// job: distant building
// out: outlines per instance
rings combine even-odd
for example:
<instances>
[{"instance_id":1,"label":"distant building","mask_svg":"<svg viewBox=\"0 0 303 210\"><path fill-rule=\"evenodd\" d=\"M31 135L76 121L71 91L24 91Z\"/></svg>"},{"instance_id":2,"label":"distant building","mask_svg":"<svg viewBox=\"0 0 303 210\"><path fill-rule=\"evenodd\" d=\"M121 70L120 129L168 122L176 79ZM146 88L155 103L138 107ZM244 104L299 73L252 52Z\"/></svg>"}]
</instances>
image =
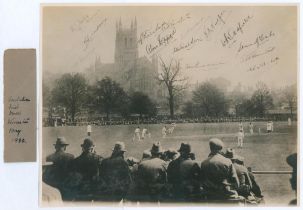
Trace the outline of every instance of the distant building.
<instances>
[{"instance_id":1,"label":"distant building","mask_svg":"<svg viewBox=\"0 0 303 210\"><path fill-rule=\"evenodd\" d=\"M292 119L293 120L297 120L297 112L296 110L291 113L291 111L287 109L271 109L270 111L269 109L266 115L268 117L272 118L276 120L282 120L286 121L290 116Z\"/></svg>"},{"instance_id":2,"label":"distant building","mask_svg":"<svg viewBox=\"0 0 303 210\"><path fill-rule=\"evenodd\" d=\"M96 80L100 80L106 76L110 77L121 85L124 90L130 93L137 91L143 92L153 99L159 102L165 95L164 91L162 90L163 86L160 86L157 81L158 69L158 61L156 56L152 57L152 60L150 60L146 57L139 57L138 52L137 29L137 20L135 19L131 21L130 28L123 28L122 23L120 18L120 22L116 22L116 35L115 44L114 63L102 63L102 59L100 57L96 57L95 64L91 66L88 70L89 74L89 78L91 82L95 82Z\"/></svg>"}]
</instances>

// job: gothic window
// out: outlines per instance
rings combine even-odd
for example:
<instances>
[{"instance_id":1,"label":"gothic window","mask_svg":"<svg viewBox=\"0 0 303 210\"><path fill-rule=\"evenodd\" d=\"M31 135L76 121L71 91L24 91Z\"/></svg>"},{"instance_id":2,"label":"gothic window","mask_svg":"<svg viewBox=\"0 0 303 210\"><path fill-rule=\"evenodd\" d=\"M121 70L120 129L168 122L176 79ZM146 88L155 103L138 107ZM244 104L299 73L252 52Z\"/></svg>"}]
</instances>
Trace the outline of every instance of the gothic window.
<instances>
[{"instance_id":1,"label":"gothic window","mask_svg":"<svg viewBox=\"0 0 303 210\"><path fill-rule=\"evenodd\" d=\"M133 44L133 40L134 39L130 38L130 44L129 44L132 48Z\"/></svg>"},{"instance_id":2,"label":"gothic window","mask_svg":"<svg viewBox=\"0 0 303 210\"><path fill-rule=\"evenodd\" d=\"M125 47L127 47L127 38L125 38Z\"/></svg>"}]
</instances>

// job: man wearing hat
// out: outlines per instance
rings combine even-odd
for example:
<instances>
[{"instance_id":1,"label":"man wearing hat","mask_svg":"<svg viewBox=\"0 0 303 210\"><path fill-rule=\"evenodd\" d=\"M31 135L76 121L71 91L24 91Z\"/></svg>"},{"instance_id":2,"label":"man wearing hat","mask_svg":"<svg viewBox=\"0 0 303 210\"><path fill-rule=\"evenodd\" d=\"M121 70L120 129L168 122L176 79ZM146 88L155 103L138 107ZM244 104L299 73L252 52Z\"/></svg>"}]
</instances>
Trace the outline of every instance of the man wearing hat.
<instances>
[{"instance_id":1,"label":"man wearing hat","mask_svg":"<svg viewBox=\"0 0 303 210\"><path fill-rule=\"evenodd\" d=\"M97 179L99 175L100 165L103 158L95 153L95 146L93 140L91 140L88 136L86 139L85 137L83 144L81 144L82 150L82 151L81 155L74 159L73 164L74 171L78 172L82 175L83 179L88 181L95 180Z\"/></svg>"},{"instance_id":2,"label":"man wearing hat","mask_svg":"<svg viewBox=\"0 0 303 210\"><path fill-rule=\"evenodd\" d=\"M153 201L159 201L163 199L166 193L165 189L165 185L167 181L167 166L166 162L161 159L160 158L162 154L162 148L159 142L153 144L151 151L150 149L151 154L151 158L143 161L139 164L138 168L137 179L135 184L136 186L136 199L140 200Z\"/></svg>"},{"instance_id":3,"label":"man wearing hat","mask_svg":"<svg viewBox=\"0 0 303 210\"><path fill-rule=\"evenodd\" d=\"M58 137L55 144L54 145L56 151L54 153L47 156L46 159L47 162L53 162L52 169L53 172L55 176L58 181L62 180L66 175L68 172L71 161L74 159L74 155L64 152L66 151L66 147L69 145L66 141L64 137Z\"/></svg>"},{"instance_id":4,"label":"man wearing hat","mask_svg":"<svg viewBox=\"0 0 303 210\"><path fill-rule=\"evenodd\" d=\"M147 160L151 158L151 153L150 149L146 149L148 150L144 150L142 156L141 162L145 160Z\"/></svg>"},{"instance_id":5,"label":"man wearing hat","mask_svg":"<svg viewBox=\"0 0 303 210\"><path fill-rule=\"evenodd\" d=\"M239 187L239 181L237 176L236 171L230 159L223 156L222 151L224 145L221 140L216 138L212 138L209 142L211 152L206 160L203 161L201 165L201 182L204 189L207 193L208 199L221 200L226 200L238 197L237 193L234 189Z\"/></svg>"},{"instance_id":6,"label":"man wearing hat","mask_svg":"<svg viewBox=\"0 0 303 210\"><path fill-rule=\"evenodd\" d=\"M58 137L55 144L53 144L55 148L55 153L51 154L46 157L46 161L48 162L52 162L57 165L61 165L63 163L65 164L66 162L71 160L74 159L74 155L64 152L66 151L66 147L69 145L66 141L64 137Z\"/></svg>"},{"instance_id":7,"label":"man wearing hat","mask_svg":"<svg viewBox=\"0 0 303 210\"><path fill-rule=\"evenodd\" d=\"M109 200L120 200L125 197L131 182L131 173L128 164L124 158L124 154L126 151L124 142L116 142L116 143L112 151L112 155L108 158L104 159L101 164L100 173L100 177L102 182L103 188L102 192L104 196L103 200L104 199Z\"/></svg>"},{"instance_id":8,"label":"man wearing hat","mask_svg":"<svg viewBox=\"0 0 303 210\"><path fill-rule=\"evenodd\" d=\"M229 158L232 162L237 174L239 181L239 186L237 190L238 194L246 198L251 195L252 183L249 174L248 169L243 165L244 163L244 158L240 156L236 155L234 150L230 148L227 148L225 155L225 157Z\"/></svg>"},{"instance_id":9,"label":"man wearing hat","mask_svg":"<svg viewBox=\"0 0 303 210\"><path fill-rule=\"evenodd\" d=\"M286 161L292 168L293 169L292 174L290 181L292 189L295 190L296 194L297 194L297 177L298 179L297 174L297 153L296 153L289 155L286 159ZM290 201L289 205L297 205L297 198L294 199ZM297 195L295 196L297 197Z\"/></svg>"},{"instance_id":10,"label":"man wearing hat","mask_svg":"<svg viewBox=\"0 0 303 210\"><path fill-rule=\"evenodd\" d=\"M70 177L71 182L75 182L78 184L72 184L73 193L75 196L74 200L83 200L81 201L95 200L95 197L90 196L93 194L96 194L99 181L100 168L101 162L103 158L95 153L95 146L93 140L88 137L86 137L81 145L82 149L82 153L78 157L74 159L72 163L73 173Z\"/></svg>"},{"instance_id":11,"label":"man wearing hat","mask_svg":"<svg viewBox=\"0 0 303 210\"><path fill-rule=\"evenodd\" d=\"M196 161L192 160L191 155L191 146L186 143L182 143L178 151L180 155L177 159L172 161L168 166L168 182L171 189L171 194L172 198L181 201L192 201L198 198L199 196L200 185L199 181L200 173L200 167Z\"/></svg>"},{"instance_id":12,"label":"man wearing hat","mask_svg":"<svg viewBox=\"0 0 303 210\"><path fill-rule=\"evenodd\" d=\"M45 170L43 174L43 178L46 183L50 185L59 189L62 194L62 197L65 201L66 197L64 192L64 188L63 186L66 178L70 170L71 163L74 158L74 155L64 152L66 151L66 147L69 145L66 141L64 137L58 137L55 144L54 145L56 151L54 153L47 156L46 159L47 162L51 162L54 164L47 166L48 170Z\"/></svg>"},{"instance_id":13,"label":"man wearing hat","mask_svg":"<svg viewBox=\"0 0 303 210\"><path fill-rule=\"evenodd\" d=\"M167 150L163 153L163 154L161 158L162 159L168 163L169 163L174 160L178 157L178 152L175 150L171 148Z\"/></svg>"}]
</instances>

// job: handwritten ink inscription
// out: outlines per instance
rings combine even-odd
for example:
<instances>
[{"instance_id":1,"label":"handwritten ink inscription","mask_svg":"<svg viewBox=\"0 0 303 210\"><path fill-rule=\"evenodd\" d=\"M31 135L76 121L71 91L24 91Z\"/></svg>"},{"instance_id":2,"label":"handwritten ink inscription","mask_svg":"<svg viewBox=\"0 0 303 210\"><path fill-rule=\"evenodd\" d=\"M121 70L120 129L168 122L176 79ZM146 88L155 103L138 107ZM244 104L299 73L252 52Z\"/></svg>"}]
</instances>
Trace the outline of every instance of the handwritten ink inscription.
<instances>
[{"instance_id":1,"label":"handwritten ink inscription","mask_svg":"<svg viewBox=\"0 0 303 210\"><path fill-rule=\"evenodd\" d=\"M254 16L248 15L247 16L240 20L236 25L232 27L227 31L223 34L223 39L221 39L221 43L223 47L230 46L237 42L237 38L239 35L244 33L244 29L248 23L249 22L250 22L253 17Z\"/></svg>"},{"instance_id":2,"label":"handwritten ink inscription","mask_svg":"<svg viewBox=\"0 0 303 210\"><path fill-rule=\"evenodd\" d=\"M174 28L166 34L162 35L160 33L157 37L157 40L153 43L146 45L146 52L149 54L153 53L155 51L164 46L166 46L173 41L176 33L176 29Z\"/></svg>"},{"instance_id":3,"label":"handwritten ink inscription","mask_svg":"<svg viewBox=\"0 0 303 210\"><path fill-rule=\"evenodd\" d=\"M89 46L89 45L94 39L96 34L107 21L107 18L105 18L100 21L98 23L90 33L86 34L83 40L84 48L85 51Z\"/></svg>"},{"instance_id":4,"label":"handwritten ink inscription","mask_svg":"<svg viewBox=\"0 0 303 210\"><path fill-rule=\"evenodd\" d=\"M216 70L220 68L220 66L226 64L223 62L214 63L204 64L199 63L201 62L197 62L193 64L187 64L185 65L185 69L190 70L194 69L197 70L205 71Z\"/></svg>"},{"instance_id":5,"label":"handwritten ink inscription","mask_svg":"<svg viewBox=\"0 0 303 210\"><path fill-rule=\"evenodd\" d=\"M9 100L8 109L8 119L7 124L9 125L8 128L8 132L11 138L11 141L17 143L26 143L26 139L24 135L23 134L23 129L26 129L26 124L30 123L30 117L26 116L26 114L22 113L22 109L23 111L26 106L28 106L30 101L31 101L28 97L22 96L18 96L16 97L10 96L8 102Z\"/></svg>"},{"instance_id":6,"label":"handwritten ink inscription","mask_svg":"<svg viewBox=\"0 0 303 210\"><path fill-rule=\"evenodd\" d=\"M277 55L276 57L273 57L266 61L261 62L257 64L255 64L251 66L246 70L249 72L251 72L259 70L265 69L265 67L270 67L268 66L277 64L280 59Z\"/></svg>"}]
</instances>

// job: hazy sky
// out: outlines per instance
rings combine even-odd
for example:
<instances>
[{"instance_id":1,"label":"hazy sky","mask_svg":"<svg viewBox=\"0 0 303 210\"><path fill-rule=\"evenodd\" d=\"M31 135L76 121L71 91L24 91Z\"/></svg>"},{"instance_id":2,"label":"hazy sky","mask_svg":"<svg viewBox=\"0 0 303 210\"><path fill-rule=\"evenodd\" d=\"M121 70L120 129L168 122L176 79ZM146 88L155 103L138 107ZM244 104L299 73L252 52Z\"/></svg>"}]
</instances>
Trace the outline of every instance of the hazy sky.
<instances>
[{"instance_id":1,"label":"hazy sky","mask_svg":"<svg viewBox=\"0 0 303 210\"><path fill-rule=\"evenodd\" d=\"M93 64L96 56L100 56L102 63L113 63L114 57L116 22L121 18L123 27L129 28L132 20L136 17L138 26L138 39L143 38L139 44L139 56L145 56L149 58L154 54L162 57L166 62L172 58L181 60L183 74L187 75L192 83L220 76L229 80L234 84L240 82L245 85L253 85L258 81L263 81L273 88L289 84L295 83L297 79L297 8L281 6L272 7L268 6L260 7L249 6L243 7L194 6L162 7L151 6L137 7L133 6L121 7L104 6L76 7L44 7L43 14L42 47L43 51L43 71L57 72L79 72Z\"/></svg>"}]
</instances>

